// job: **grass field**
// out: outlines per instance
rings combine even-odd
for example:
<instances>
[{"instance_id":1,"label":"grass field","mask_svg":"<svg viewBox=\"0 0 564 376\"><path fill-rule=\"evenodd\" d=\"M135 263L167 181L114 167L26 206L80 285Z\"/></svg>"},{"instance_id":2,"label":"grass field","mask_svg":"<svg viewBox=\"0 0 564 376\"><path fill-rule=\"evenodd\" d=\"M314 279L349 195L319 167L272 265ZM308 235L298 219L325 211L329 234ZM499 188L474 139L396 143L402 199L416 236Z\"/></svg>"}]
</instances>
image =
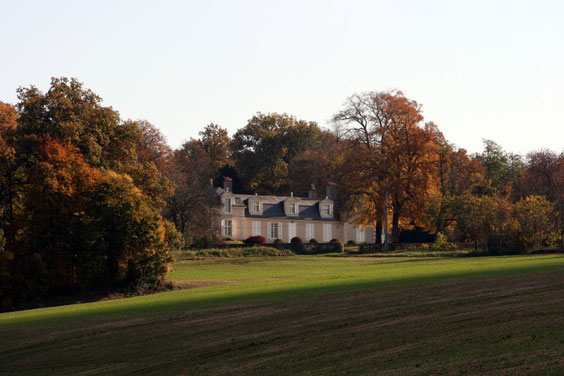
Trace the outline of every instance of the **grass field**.
<instances>
[{"instance_id":1,"label":"grass field","mask_svg":"<svg viewBox=\"0 0 564 376\"><path fill-rule=\"evenodd\" d=\"M169 278L186 289L139 297L0 314L0 374L279 374L427 374L432 373L563 374L564 364L564 255L446 258L294 257L221 259L178 262Z\"/></svg>"}]
</instances>

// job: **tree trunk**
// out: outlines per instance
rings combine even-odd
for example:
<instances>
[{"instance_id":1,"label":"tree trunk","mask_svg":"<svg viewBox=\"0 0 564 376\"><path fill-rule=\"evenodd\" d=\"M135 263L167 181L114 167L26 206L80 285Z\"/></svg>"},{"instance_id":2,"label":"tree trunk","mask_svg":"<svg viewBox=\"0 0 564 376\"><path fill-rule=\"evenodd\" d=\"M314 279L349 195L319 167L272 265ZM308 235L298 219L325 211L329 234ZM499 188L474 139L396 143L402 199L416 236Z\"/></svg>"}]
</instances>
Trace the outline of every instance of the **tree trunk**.
<instances>
[{"instance_id":1,"label":"tree trunk","mask_svg":"<svg viewBox=\"0 0 564 376\"><path fill-rule=\"evenodd\" d=\"M378 220L376 224L375 231L376 231L375 242L376 244L381 245L382 243L382 221L380 220Z\"/></svg>"},{"instance_id":2,"label":"tree trunk","mask_svg":"<svg viewBox=\"0 0 564 376\"><path fill-rule=\"evenodd\" d=\"M392 245L399 242L399 233L400 231L399 226L399 222L400 216L399 209L394 208L392 216Z\"/></svg>"}]
</instances>

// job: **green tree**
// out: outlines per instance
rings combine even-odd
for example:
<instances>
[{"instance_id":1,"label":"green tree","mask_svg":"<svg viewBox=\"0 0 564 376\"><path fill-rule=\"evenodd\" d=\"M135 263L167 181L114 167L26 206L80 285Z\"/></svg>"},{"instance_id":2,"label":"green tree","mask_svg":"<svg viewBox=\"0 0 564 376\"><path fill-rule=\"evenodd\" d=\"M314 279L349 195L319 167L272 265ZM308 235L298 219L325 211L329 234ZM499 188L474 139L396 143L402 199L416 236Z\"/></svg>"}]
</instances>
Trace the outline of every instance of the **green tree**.
<instances>
[{"instance_id":1,"label":"green tree","mask_svg":"<svg viewBox=\"0 0 564 376\"><path fill-rule=\"evenodd\" d=\"M485 170L485 177L489 185L486 189L484 193L490 194L495 193L499 193L503 195L513 195L519 183L523 176L525 165L521 156L517 154L505 152L498 144L491 140L484 140L484 152L473 155L475 159L481 162Z\"/></svg>"},{"instance_id":2,"label":"green tree","mask_svg":"<svg viewBox=\"0 0 564 376\"><path fill-rule=\"evenodd\" d=\"M320 141L320 129L316 123L297 119L285 114L264 114L258 113L249 120L246 126L235 133L232 144L235 166L240 176L245 183L245 189L263 194L287 194L289 186L288 175L288 166L295 157L304 151L317 145Z\"/></svg>"},{"instance_id":3,"label":"green tree","mask_svg":"<svg viewBox=\"0 0 564 376\"><path fill-rule=\"evenodd\" d=\"M230 148L231 140L226 129L222 128L216 124L211 123L205 127L204 130L199 132L201 144L208 155L212 168L217 171L226 165L230 163Z\"/></svg>"}]
</instances>

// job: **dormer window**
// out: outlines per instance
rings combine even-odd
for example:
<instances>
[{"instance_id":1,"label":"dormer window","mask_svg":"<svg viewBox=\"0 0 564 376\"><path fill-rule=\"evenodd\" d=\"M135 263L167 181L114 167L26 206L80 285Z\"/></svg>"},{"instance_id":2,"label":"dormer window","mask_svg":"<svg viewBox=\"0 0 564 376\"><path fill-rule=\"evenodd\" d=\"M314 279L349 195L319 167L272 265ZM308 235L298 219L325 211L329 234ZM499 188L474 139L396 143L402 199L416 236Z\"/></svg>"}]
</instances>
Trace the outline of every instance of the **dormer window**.
<instances>
[{"instance_id":1,"label":"dormer window","mask_svg":"<svg viewBox=\"0 0 564 376\"><path fill-rule=\"evenodd\" d=\"M297 212L297 205L294 203L290 203L289 206L289 214L296 214Z\"/></svg>"},{"instance_id":2,"label":"dormer window","mask_svg":"<svg viewBox=\"0 0 564 376\"><path fill-rule=\"evenodd\" d=\"M225 201L224 206L225 204L225 212L227 213L231 213L232 211L232 203L231 198L226 198Z\"/></svg>"},{"instance_id":3,"label":"dormer window","mask_svg":"<svg viewBox=\"0 0 564 376\"><path fill-rule=\"evenodd\" d=\"M253 214L254 213L259 213L260 211L260 203L258 202L253 202L252 207Z\"/></svg>"},{"instance_id":4,"label":"dormer window","mask_svg":"<svg viewBox=\"0 0 564 376\"><path fill-rule=\"evenodd\" d=\"M328 204L324 205L323 205L322 209L322 213L325 215L330 216L331 214L331 205L326 205Z\"/></svg>"}]
</instances>

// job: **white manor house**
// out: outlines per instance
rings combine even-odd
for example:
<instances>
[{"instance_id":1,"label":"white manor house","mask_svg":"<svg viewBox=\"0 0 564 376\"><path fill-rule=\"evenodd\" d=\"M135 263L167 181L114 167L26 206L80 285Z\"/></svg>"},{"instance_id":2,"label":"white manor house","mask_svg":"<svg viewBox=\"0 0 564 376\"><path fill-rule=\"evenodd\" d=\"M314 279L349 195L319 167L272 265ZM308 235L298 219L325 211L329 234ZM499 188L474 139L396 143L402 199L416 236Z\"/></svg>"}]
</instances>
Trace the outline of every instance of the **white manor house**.
<instances>
[{"instance_id":1,"label":"white manor house","mask_svg":"<svg viewBox=\"0 0 564 376\"><path fill-rule=\"evenodd\" d=\"M364 228L347 223L340 222L337 218L335 210L337 197L336 186L328 183L325 197L318 199L316 187L312 185L307 198L288 196L272 196L237 194L232 191L233 181L226 177L222 188L214 188L218 204L214 209L214 217L220 226L222 236L235 240L243 240L251 236L262 235L270 243L277 239L281 239L288 243L293 237L298 237L307 242L313 239L320 243L324 243L334 239L344 242L353 241L357 243L373 243L375 238L375 229L370 227Z\"/></svg>"}]
</instances>

